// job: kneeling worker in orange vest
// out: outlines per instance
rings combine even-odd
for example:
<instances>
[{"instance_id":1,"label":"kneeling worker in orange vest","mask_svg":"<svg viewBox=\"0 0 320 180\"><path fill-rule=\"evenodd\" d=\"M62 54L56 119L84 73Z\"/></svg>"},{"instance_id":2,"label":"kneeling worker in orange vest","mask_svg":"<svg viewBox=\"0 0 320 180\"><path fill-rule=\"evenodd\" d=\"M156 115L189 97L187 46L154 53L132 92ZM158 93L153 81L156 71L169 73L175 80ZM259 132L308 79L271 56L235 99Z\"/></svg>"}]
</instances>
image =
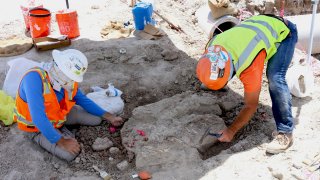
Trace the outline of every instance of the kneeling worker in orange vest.
<instances>
[{"instance_id":1,"label":"kneeling worker in orange vest","mask_svg":"<svg viewBox=\"0 0 320 180\"><path fill-rule=\"evenodd\" d=\"M71 161L80 153L80 145L69 130L62 125L71 125L77 124L84 125L99 125L103 119L108 120L113 126L120 126L123 122L122 118L113 115L107 112L85 96L78 87L78 83L82 81L85 73L88 67L88 62L86 56L78 50L73 49L69 49L64 51L53 50L52 54L53 58L52 62L44 64L42 68L38 67L31 69L25 74L20 83L16 98L16 106L14 112L14 118L17 122L19 129L28 133L27 134L32 140L54 155L64 160Z\"/></svg>"},{"instance_id":2,"label":"kneeling worker in orange vest","mask_svg":"<svg viewBox=\"0 0 320 180\"><path fill-rule=\"evenodd\" d=\"M218 90L224 87L231 78L235 75L240 79L244 86L244 99L245 105L231 125L227 128L221 131L221 136L217 139L222 142L230 142L238 131L247 124L257 109L261 88L264 63L268 63L266 72L268 80L269 90L272 102L272 109L277 128L277 132L275 132L273 141L268 144L266 151L273 154L284 152L292 143L293 119L291 109L291 96L285 79L286 73L292 59L297 38L297 32L296 25L282 18L272 15L257 15L249 18L238 25L224 32L213 37L208 43L204 54L199 61L197 67L197 75L202 84L208 88L214 90Z\"/></svg>"}]
</instances>

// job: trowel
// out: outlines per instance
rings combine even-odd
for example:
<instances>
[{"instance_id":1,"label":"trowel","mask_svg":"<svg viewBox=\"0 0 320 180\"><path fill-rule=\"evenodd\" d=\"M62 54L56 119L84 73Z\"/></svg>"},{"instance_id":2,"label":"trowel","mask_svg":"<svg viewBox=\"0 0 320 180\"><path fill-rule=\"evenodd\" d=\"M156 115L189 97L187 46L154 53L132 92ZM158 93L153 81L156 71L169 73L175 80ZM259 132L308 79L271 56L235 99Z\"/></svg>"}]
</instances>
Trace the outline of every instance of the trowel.
<instances>
[{"instance_id":1,"label":"trowel","mask_svg":"<svg viewBox=\"0 0 320 180\"><path fill-rule=\"evenodd\" d=\"M204 134L201 138L199 142L200 145L199 146L197 149L199 152L199 153L203 154L211 147L219 142L218 138L223 134L214 133L210 132L211 128L208 128Z\"/></svg>"},{"instance_id":2,"label":"trowel","mask_svg":"<svg viewBox=\"0 0 320 180\"><path fill-rule=\"evenodd\" d=\"M199 152L202 159L204 160L217 155L223 150L225 150L229 148L232 144L233 143L220 142L218 139L222 134L210 132L211 128L208 128L202 137L199 142L199 146L197 148L198 152Z\"/></svg>"}]
</instances>

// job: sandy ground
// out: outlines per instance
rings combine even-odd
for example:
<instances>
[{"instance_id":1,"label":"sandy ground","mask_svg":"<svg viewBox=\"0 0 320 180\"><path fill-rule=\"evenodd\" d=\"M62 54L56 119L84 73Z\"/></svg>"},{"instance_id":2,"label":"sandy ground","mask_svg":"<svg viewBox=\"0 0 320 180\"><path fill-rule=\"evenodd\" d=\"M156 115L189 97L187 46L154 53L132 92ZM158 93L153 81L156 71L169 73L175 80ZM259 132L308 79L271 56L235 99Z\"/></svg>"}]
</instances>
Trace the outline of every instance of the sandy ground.
<instances>
[{"instance_id":1,"label":"sandy ground","mask_svg":"<svg viewBox=\"0 0 320 180\"><path fill-rule=\"evenodd\" d=\"M125 110L122 117L127 121L122 130L112 134L107 131L109 125L105 122L96 127L71 127L82 147L82 151L77 159L69 164L59 160L27 140L15 125L7 127L0 126L0 179L99 179L98 173L93 170L92 165L96 165L110 173L114 179L131 179L131 175L143 169L149 170L156 179L293 179L292 173L302 172L304 179L310 178L305 166L301 165L304 158L319 152L319 110L319 87L309 98L293 98L293 112L296 126L294 132L295 144L285 153L272 156L265 154L265 146L271 139L271 134L274 129L274 123L271 111L271 105L265 77L261 94L259 108L249 125L240 132L232 144L214 156L202 157L196 152L194 146L206 127L216 119L229 125L243 105L242 98L243 93L241 83L236 79L229 83L227 90L223 92L208 92L199 89L199 85L194 72L197 60L201 54L208 38L197 25L196 10L207 2L203 0L189 1L178 0L172 1L166 0L157 2L156 7L159 11L174 23L182 27L185 33L179 33L169 28L167 24L156 17L158 27L165 31L167 35L158 40L139 40L133 36L121 39L101 39L100 31L108 21L133 22L131 7L118 0L97 0L80 2L70 0L70 7L77 10L79 17L80 37L73 40L70 47L78 49L85 53L89 61L89 69L80 87L85 92L90 92L90 86L98 85L105 88L110 81L124 92ZM0 7L0 40L12 38L12 36L25 37L24 24L18 0L13 0ZM33 48L20 56L0 58L0 86L2 86L5 76L6 62L17 57L25 57L39 62L51 60L51 51L38 52ZM105 150L97 152L91 148L97 137L109 138L120 151L116 153ZM131 129L144 129L149 139L129 147L127 141L133 137ZM287 15L310 12L310 3L288 5ZM45 0L43 5L53 12L65 8L65 1L56 2ZM263 10L263 1L256 1L253 7L256 13ZM58 33L57 22L52 14L52 34ZM127 160L128 164L123 170L116 166ZM227 109L223 109L223 102L234 104ZM124 55L118 52L123 48L127 51ZM245 6L246 2L241 0L238 5ZM316 88L319 84L319 78L316 76ZM185 129L193 130L186 134ZM274 3L279 7L279 0ZM298 164L300 169L294 168Z\"/></svg>"}]
</instances>

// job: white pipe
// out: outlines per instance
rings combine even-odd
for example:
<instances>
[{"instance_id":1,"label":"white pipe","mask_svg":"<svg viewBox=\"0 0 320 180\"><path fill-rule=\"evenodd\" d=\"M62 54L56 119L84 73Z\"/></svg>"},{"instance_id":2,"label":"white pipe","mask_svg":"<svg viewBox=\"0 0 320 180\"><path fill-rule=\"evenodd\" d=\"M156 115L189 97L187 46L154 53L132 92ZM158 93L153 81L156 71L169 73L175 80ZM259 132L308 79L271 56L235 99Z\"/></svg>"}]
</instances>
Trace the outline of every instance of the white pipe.
<instances>
[{"instance_id":1,"label":"white pipe","mask_svg":"<svg viewBox=\"0 0 320 180\"><path fill-rule=\"evenodd\" d=\"M313 46L313 39L314 31L313 33L314 27L314 25L315 15L317 11L318 2L320 1L317 0L312 0L312 4L313 8L312 15L311 26L310 33L309 44L308 49L307 64L310 65L311 51L311 50Z\"/></svg>"},{"instance_id":2,"label":"white pipe","mask_svg":"<svg viewBox=\"0 0 320 180\"><path fill-rule=\"evenodd\" d=\"M313 40L313 44L311 45L312 49L310 48L312 54L316 53L320 53L320 27L317 20L316 22L315 20L314 27L314 32L311 38L311 29L312 25L311 24L312 14L308 14L306 15L290 16L284 17L297 25L298 35L298 42L296 46L298 48L302 50L307 51L308 49L309 40ZM319 13L315 15L314 19L318 19L320 18L320 14Z\"/></svg>"},{"instance_id":3,"label":"white pipe","mask_svg":"<svg viewBox=\"0 0 320 180\"><path fill-rule=\"evenodd\" d=\"M229 26L234 26L240 23L238 19L232 16L224 16L218 19L214 19L211 15L210 10L208 6L203 6L196 11L196 16L198 20L198 23L201 29L205 32L209 39L212 37L213 33L219 31L216 29L224 24L229 23ZM312 14L305 15L289 16L284 17L297 25L298 35L298 42L296 47L302 50L307 51L311 33L311 25L310 23L312 18ZM320 53L320 26L317 20L315 20L314 27L312 50L310 49L312 54L316 53ZM316 14L314 19L320 19L320 13Z\"/></svg>"},{"instance_id":4,"label":"white pipe","mask_svg":"<svg viewBox=\"0 0 320 180\"><path fill-rule=\"evenodd\" d=\"M198 23L199 25L204 31L207 35L209 39L214 35L212 34L216 32L220 33L220 29L222 31L224 31L240 23L240 21L236 18L232 16L228 15L223 16L217 19L214 19L211 14L211 12L208 6L203 6L197 10L195 14L198 20Z\"/></svg>"}]
</instances>

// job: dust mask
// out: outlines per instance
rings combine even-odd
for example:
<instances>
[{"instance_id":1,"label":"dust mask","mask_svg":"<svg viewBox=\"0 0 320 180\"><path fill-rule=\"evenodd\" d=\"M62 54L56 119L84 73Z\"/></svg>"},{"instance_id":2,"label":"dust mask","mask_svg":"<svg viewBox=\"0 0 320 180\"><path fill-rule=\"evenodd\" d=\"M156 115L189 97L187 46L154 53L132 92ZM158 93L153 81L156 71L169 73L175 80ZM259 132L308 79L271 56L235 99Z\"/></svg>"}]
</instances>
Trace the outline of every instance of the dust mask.
<instances>
[{"instance_id":1,"label":"dust mask","mask_svg":"<svg viewBox=\"0 0 320 180\"><path fill-rule=\"evenodd\" d=\"M54 61L52 64L51 62L51 66L48 72L49 72L49 75L51 83L53 87L56 91L60 91L61 89L62 88L69 92L70 92L74 89L73 88L74 81L73 81L65 75L64 74L57 66Z\"/></svg>"}]
</instances>

